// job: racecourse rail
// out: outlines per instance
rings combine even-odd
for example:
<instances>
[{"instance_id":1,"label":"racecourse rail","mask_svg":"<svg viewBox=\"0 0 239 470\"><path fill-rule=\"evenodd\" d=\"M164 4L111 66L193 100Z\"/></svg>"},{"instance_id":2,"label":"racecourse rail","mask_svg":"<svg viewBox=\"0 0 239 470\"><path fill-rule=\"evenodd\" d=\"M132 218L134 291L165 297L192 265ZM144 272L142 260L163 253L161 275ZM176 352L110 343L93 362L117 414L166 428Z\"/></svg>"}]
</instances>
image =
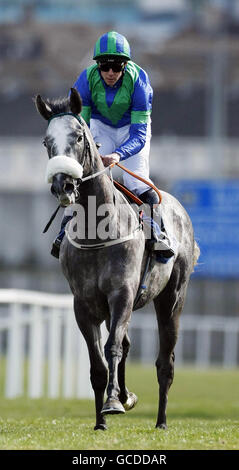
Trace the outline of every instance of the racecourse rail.
<instances>
[{"instance_id":1,"label":"racecourse rail","mask_svg":"<svg viewBox=\"0 0 239 470\"><path fill-rule=\"evenodd\" d=\"M5 397L12 398L25 394L31 398L38 398L42 396L72 398L93 398L89 375L89 365L88 354L85 342L76 324L73 309L73 297L69 295L62 295L31 291L8 289L1 289L0 294L0 357L5 369L4 375ZM213 316L181 315L179 339L176 348L176 363L181 366L185 365L185 356L184 345L185 335L191 335L191 343L194 349L194 357L193 362L195 366L206 367L211 366L211 347L213 334L217 332L223 335L221 354L221 367L233 367L238 366L239 334L238 318ZM130 357L142 362L151 364L156 360L158 346L156 317L149 305L148 311L142 310L133 313L129 329L129 333L132 340L132 352ZM103 345L107 338L106 327L102 327L102 339Z\"/></svg>"}]
</instances>

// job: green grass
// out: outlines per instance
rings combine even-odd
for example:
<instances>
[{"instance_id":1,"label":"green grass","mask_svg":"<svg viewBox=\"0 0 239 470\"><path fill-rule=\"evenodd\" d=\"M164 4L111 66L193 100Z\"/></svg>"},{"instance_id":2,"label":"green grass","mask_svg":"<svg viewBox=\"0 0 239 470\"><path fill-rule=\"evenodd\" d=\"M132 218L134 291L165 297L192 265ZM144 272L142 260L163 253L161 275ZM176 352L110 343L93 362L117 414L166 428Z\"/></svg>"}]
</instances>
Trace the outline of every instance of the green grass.
<instances>
[{"instance_id":1,"label":"green grass","mask_svg":"<svg viewBox=\"0 0 239 470\"><path fill-rule=\"evenodd\" d=\"M127 387L138 395L139 401L135 409L124 415L107 416L108 431L93 431L95 421L94 404L91 400L54 400L50 399L30 400L25 398L10 400L0 397L0 449L61 449L122 450L129 449L134 450L141 449L145 450L196 449L204 450L219 449L226 450L239 448L239 370L216 370L201 371L193 369L176 369L174 384L169 392L168 414L168 431L163 431L155 428L158 402L158 392L155 367L128 364L127 373Z\"/></svg>"}]
</instances>

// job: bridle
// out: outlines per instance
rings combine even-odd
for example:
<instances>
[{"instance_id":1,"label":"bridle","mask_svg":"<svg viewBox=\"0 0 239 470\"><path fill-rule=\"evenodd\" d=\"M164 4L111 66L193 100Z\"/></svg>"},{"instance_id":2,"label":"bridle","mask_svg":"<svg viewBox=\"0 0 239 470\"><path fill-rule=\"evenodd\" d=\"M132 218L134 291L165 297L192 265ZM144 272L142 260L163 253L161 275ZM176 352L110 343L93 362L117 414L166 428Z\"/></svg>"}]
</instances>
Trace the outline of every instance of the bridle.
<instances>
[{"instance_id":1,"label":"bridle","mask_svg":"<svg viewBox=\"0 0 239 470\"><path fill-rule=\"evenodd\" d=\"M142 181L155 190L159 197L159 204L161 203L162 199L161 193L155 185L149 181L134 173L130 170L118 163L113 163L102 170L87 176L76 179L76 184L74 187L75 195L79 194L78 189L80 185L86 181L94 178L99 176L107 171L111 171L112 168L115 164L128 173L132 176ZM68 115L73 117L77 119L80 124L83 128L83 136L84 140L83 153L83 160L80 165L84 168L84 165L87 157L88 151L91 157L90 149L90 145L87 138L84 126L84 122L79 115L75 114L71 112L65 112L56 114L50 117L48 121L48 126L52 119L63 116ZM76 244L77 248L86 249L96 249L115 244L121 243L125 241L129 240L137 236L137 231L143 228L140 224L129 236L124 238L99 244L91 245L82 245ZM44 233L46 232L54 219L57 213L61 206L59 205L46 226L43 232ZM71 240L69 235L66 230L67 239L73 244L75 243ZM110 173L111 180L113 185L112 173ZM73 183L74 185L74 179L72 176Z\"/></svg>"},{"instance_id":2,"label":"bridle","mask_svg":"<svg viewBox=\"0 0 239 470\"><path fill-rule=\"evenodd\" d=\"M84 123L80 116L71 112L62 112L64 113L59 113L52 116L48 120L48 126L53 119L64 116L70 116L76 118L79 123L83 129L83 153L82 151L83 156L81 165L83 169L85 164L88 153L91 158L90 146L86 134ZM104 169L90 175L76 179L70 175L72 179L73 189L75 196L75 202L77 202L80 197L79 188L81 184L88 180L92 179L99 176L107 171L111 171L111 169L114 164L104 168ZM60 203L42 232L46 233L57 214L61 206ZM53 195L55 193L52 191Z\"/></svg>"},{"instance_id":3,"label":"bridle","mask_svg":"<svg viewBox=\"0 0 239 470\"><path fill-rule=\"evenodd\" d=\"M82 156L83 154L82 162L80 163L83 168L86 162L87 155L89 154L91 158L90 145L87 138L85 129L84 124L84 122L80 116L71 112L62 112L64 113L59 113L54 115L49 118L48 122L48 126L53 119L58 117L67 116L67 115L75 118L80 124L83 129L83 149ZM92 179L99 176L107 171L110 171L114 164L112 164L107 167L106 167L98 172L91 174L81 178L78 178L76 186L76 190L83 183L88 180Z\"/></svg>"},{"instance_id":4,"label":"bridle","mask_svg":"<svg viewBox=\"0 0 239 470\"><path fill-rule=\"evenodd\" d=\"M80 244L75 242L71 237L67 229L65 231L66 236L71 244L75 246L79 249L85 250L100 249L105 247L123 243L130 240L137 238L138 234L142 229L142 225L140 223L130 234L124 237L114 240L93 244ZM85 132L84 123L79 115L72 113L66 112L53 115L48 121L48 126L52 119L64 116L69 115L77 119L83 128L83 137L84 141L83 148L83 156L81 165L83 169L85 164L88 153L90 155L90 146ZM83 183L88 180L92 179L102 174L111 169L114 164L113 164L97 172L87 176L78 179L76 188L74 186L74 191L78 193L78 187ZM61 206L59 205L46 226L43 232L44 233L46 232L54 219L58 211ZM113 179L112 184L113 186Z\"/></svg>"},{"instance_id":5,"label":"bridle","mask_svg":"<svg viewBox=\"0 0 239 470\"><path fill-rule=\"evenodd\" d=\"M111 171L112 167L116 165L124 171L125 171L135 178L143 182L155 190L159 198L159 205L162 201L162 196L159 190L152 182L148 181L140 176L136 174L119 163L113 163L102 170L79 179L79 184L81 184L88 180L92 179L99 176L107 171ZM84 147L83 148L83 160L81 166L84 168L85 163L88 151L91 157L90 146L85 131L84 122L80 116L76 114L69 112L62 113L56 114L50 117L48 121L48 126L52 119L63 116L68 115L76 118L83 128Z\"/></svg>"},{"instance_id":6,"label":"bridle","mask_svg":"<svg viewBox=\"0 0 239 470\"><path fill-rule=\"evenodd\" d=\"M80 124L83 129L83 150L82 154L83 154L82 162L81 164L83 168L85 164L88 152L90 153L90 147L86 134L83 120L82 119L79 115L69 112L62 112L64 113L59 113L54 115L49 118L48 122L48 126L53 119L60 117L67 116L67 115L75 118Z\"/></svg>"}]
</instances>

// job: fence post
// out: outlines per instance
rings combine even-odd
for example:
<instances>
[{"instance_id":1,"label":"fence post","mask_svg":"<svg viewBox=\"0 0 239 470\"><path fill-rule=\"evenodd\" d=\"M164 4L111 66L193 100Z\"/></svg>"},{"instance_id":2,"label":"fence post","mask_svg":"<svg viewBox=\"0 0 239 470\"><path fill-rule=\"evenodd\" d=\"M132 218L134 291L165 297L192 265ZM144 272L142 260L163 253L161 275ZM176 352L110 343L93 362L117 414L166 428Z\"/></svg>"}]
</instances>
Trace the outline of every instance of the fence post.
<instances>
[{"instance_id":1,"label":"fence post","mask_svg":"<svg viewBox=\"0 0 239 470\"><path fill-rule=\"evenodd\" d=\"M23 372L23 342L21 320L21 308L20 304L15 303L10 306L10 318L8 336L7 366L6 377L6 387L5 392L7 398L13 398L22 394L23 394L24 375Z\"/></svg>"},{"instance_id":2,"label":"fence post","mask_svg":"<svg viewBox=\"0 0 239 470\"><path fill-rule=\"evenodd\" d=\"M224 347L223 362L223 366L227 368L230 367L237 366L237 336L238 332L233 330L227 330L225 331L224 336Z\"/></svg>"},{"instance_id":3,"label":"fence post","mask_svg":"<svg viewBox=\"0 0 239 470\"><path fill-rule=\"evenodd\" d=\"M146 321L142 330L141 328L140 341L141 345L140 346L141 351L140 355L140 359L143 364L146 364L151 362L153 356L156 349L155 331L156 330L152 329L151 325L147 326L147 322ZM157 357L156 355L155 360Z\"/></svg>"},{"instance_id":4,"label":"fence post","mask_svg":"<svg viewBox=\"0 0 239 470\"><path fill-rule=\"evenodd\" d=\"M184 333L183 329L179 329L179 334L177 342L175 348L175 364L182 366L183 364L183 333Z\"/></svg>"},{"instance_id":5,"label":"fence post","mask_svg":"<svg viewBox=\"0 0 239 470\"><path fill-rule=\"evenodd\" d=\"M199 366L203 366L208 367L210 363L210 345L211 331L209 330L209 326L208 324L208 329L203 328L203 326L201 330L200 324L199 327L195 328L196 334L196 365Z\"/></svg>"},{"instance_id":6,"label":"fence post","mask_svg":"<svg viewBox=\"0 0 239 470\"><path fill-rule=\"evenodd\" d=\"M43 386L44 364L44 328L41 307L35 305L31 313L31 319L29 335L30 335L29 342L29 356L28 389L28 396L31 398L40 398L43 394Z\"/></svg>"},{"instance_id":7,"label":"fence post","mask_svg":"<svg viewBox=\"0 0 239 470\"><path fill-rule=\"evenodd\" d=\"M63 363L63 395L65 398L69 398L73 396L73 380L74 364L75 360L73 352L74 342L75 338L74 331L74 327L77 328L75 318L72 311L66 310L65 314L64 333L64 340Z\"/></svg>"},{"instance_id":8,"label":"fence post","mask_svg":"<svg viewBox=\"0 0 239 470\"><path fill-rule=\"evenodd\" d=\"M93 391L90 380L90 369L89 356L87 346L84 338L80 330L77 336L78 345L77 350L78 359L77 362L77 398L93 398Z\"/></svg>"},{"instance_id":9,"label":"fence post","mask_svg":"<svg viewBox=\"0 0 239 470\"><path fill-rule=\"evenodd\" d=\"M57 398L59 395L59 377L60 377L59 373L60 363L60 354L61 326L60 315L58 310L54 308L49 313L49 346L48 369L48 396L51 398Z\"/></svg>"}]
</instances>

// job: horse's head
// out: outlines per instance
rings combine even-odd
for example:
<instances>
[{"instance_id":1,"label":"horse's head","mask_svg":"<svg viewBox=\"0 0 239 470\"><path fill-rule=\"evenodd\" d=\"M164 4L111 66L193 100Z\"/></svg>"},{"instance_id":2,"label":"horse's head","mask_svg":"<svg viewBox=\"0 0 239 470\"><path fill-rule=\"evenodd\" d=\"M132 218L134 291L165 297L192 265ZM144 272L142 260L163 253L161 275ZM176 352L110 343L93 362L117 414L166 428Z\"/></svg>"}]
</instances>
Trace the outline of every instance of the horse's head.
<instances>
[{"instance_id":1,"label":"horse's head","mask_svg":"<svg viewBox=\"0 0 239 470\"><path fill-rule=\"evenodd\" d=\"M48 121L47 132L43 143L47 149L49 159L46 174L46 179L48 183L52 183L51 190L54 195L58 198L62 206L67 206L74 202L78 193L77 188L81 181L88 151L88 143L85 133L85 124L83 120L79 115L82 108L82 103L78 91L72 88L70 97L66 99L52 102L48 100L44 101L39 94L35 101L38 112Z\"/></svg>"}]
</instances>

